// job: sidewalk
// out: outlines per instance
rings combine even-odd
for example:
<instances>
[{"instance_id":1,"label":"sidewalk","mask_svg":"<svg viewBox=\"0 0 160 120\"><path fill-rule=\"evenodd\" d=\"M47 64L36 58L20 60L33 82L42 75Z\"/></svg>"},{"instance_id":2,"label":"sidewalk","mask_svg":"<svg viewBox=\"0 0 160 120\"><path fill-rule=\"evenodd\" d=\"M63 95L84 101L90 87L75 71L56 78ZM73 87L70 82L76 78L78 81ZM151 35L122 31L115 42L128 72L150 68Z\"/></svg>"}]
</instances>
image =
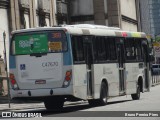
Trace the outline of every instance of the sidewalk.
<instances>
[{"instance_id":1,"label":"sidewalk","mask_svg":"<svg viewBox=\"0 0 160 120\"><path fill-rule=\"evenodd\" d=\"M8 101L9 103L8 98L7 96L0 96L0 111L16 110L25 109L32 109L41 108L45 108L44 103L42 102L38 102L24 101L11 100L10 103L11 108L9 108L9 106Z\"/></svg>"},{"instance_id":2,"label":"sidewalk","mask_svg":"<svg viewBox=\"0 0 160 120\"><path fill-rule=\"evenodd\" d=\"M14 101L12 100L10 104L11 108L9 108L8 99L7 97L1 97L0 95L0 111L10 111L28 109L38 109L42 108L40 109L45 109L44 103L42 102L27 101ZM65 102L64 105L65 106L75 105L76 103L76 105L81 104L87 103L88 105L88 102L86 101L79 101L75 102Z\"/></svg>"}]
</instances>

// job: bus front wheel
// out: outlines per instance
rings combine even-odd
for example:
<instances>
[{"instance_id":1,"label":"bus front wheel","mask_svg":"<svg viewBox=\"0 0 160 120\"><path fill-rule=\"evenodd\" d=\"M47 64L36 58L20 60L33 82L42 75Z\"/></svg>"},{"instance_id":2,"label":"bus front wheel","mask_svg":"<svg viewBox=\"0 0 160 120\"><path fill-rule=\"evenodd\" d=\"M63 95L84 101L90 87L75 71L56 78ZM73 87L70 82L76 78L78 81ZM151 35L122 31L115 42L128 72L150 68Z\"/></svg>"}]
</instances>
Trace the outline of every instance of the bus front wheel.
<instances>
[{"instance_id":1,"label":"bus front wheel","mask_svg":"<svg viewBox=\"0 0 160 120\"><path fill-rule=\"evenodd\" d=\"M108 88L105 82L102 82L100 95L99 104L102 105L106 105L107 104L108 94Z\"/></svg>"},{"instance_id":2,"label":"bus front wheel","mask_svg":"<svg viewBox=\"0 0 160 120\"><path fill-rule=\"evenodd\" d=\"M139 100L140 98L140 86L138 84L137 88L137 92L135 94L131 94L132 99L135 100Z\"/></svg>"}]
</instances>

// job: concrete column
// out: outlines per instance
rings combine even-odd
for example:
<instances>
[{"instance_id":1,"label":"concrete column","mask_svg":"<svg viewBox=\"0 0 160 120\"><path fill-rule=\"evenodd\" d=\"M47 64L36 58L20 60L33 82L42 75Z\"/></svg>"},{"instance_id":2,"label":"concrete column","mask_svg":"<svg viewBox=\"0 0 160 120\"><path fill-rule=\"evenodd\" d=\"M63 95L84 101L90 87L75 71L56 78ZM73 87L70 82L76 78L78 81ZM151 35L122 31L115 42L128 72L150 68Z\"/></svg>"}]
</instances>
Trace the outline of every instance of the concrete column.
<instances>
[{"instance_id":1,"label":"concrete column","mask_svg":"<svg viewBox=\"0 0 160 120\"><path fill-rule=\"evenodd\" d=\"M102 25L106 25L105 18L105 11L104 4L104 0L93 0L94 15L95 24Z\"/></svg>"},{"instance_id":2,"label":"concrete column","mask_svg":"<svg viewBox=\"0 0 160 120\"><path fill-rule=\"evenodd\" d=\"M135 0L136 4L136 11L138 24L137 25L138 31L142 31L141 28L142 30L141 26L140 13L141 13L140 6L140 1L139 0Z\"/></svg>"},{"instance_id":3,"label":"concrete column","mask_svg":"<svg viewBox=\"0 0 160 120\"><path fill-rule=\"evenodd\" d=\"M55 13L56 15L55 6L56 8L55 2L57 1L53 0L50 0L50 16L51 26L53 26L57 25L56 17Z\"/></svg>"},{"instance_id":4,"label":"concrete column","mask_svg":"<svg viewBox=\"0 0 160 120\"><path fill-rule=\"evenodd\" d=\"M54 25L53 22L53 11L52 0L50 0L50 25L53 26Z\"/></svg>"},{"instance_id":5,"label":"concrete column","mask_svg":"<svg viewBox=\"0 0 160 120\"><path fill-rule=\"evenodd\" d=\"M108 0L107 8L108 14L108 26L116 27L120 27L121 29L121 20L122 22L121 13L120 4L120 0Z\"/></svg>"},{"instance_id":6,"label":"concrete column","mask_svg":"<svg viewBox=\"0 0 160 120\"><path fill-rule=\"evenodd\" d=\"M16 29L19 30L20 28L20 18L19 9L19 5L18 0L14 0L15 4L14 2L15 6L15 15L16 25Z\"/></svg>"},{"instance_id":7,"label":"concrete column","mask_svg":"<svg viewBox=\"0 0 160 120\"><path fill-rule=\"evenodd\" d=\"M9 14L10 12L11 17L10 18L10 25L11 31L14 30L16 30L16 25L15 12L15 4L13 0L10 0L10 9L11 7Z\"/></svg>"},{"instance_id":8,"label":"concrete column","mask_svg":"<svg viewBox=\"0 0 160 120\"><path fill-rule=\"evenodd\" d=\"M33 8L32 6L33 18L33 26L36 27L37 27L36 24L37 20L36 22L36 11L35 4L35 0L31 0L33 1L32 4Z\"/></svg>"},{"instance_id":9,"label":"concrete column","mask_svg":"<svg viewBox=\"0 0 160 120\"><path fill-rule=\"evenodd\" d=\"M33 1L31 0L29 0L29 8L30 10L29 11L30 15L29 13L30 17L30 27L33 28L34 26L34 22L33 9Z\"/></svg>"}]
</instances>

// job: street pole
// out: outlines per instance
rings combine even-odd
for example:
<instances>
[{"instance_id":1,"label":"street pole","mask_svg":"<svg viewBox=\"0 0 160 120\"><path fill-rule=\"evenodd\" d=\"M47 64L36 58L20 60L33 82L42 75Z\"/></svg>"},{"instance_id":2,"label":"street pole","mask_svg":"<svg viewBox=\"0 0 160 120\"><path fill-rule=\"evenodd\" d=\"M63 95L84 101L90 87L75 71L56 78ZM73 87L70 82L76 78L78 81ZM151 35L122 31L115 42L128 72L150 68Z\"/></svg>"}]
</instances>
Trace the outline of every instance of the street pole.
<instances>
[{"instance_id":1,"label":"street pole","mask_svg":"<svg viewBox=\"0 0 160 120\"><path fill-rule=\"evenodd\" d=\"M5 62L5 68L7 80L8 90L8 97L9 109L10 107L10 90L9 79L8 74L7 61L6 48L6 40L5 42L6 38L6 34L4 30L3 34L4 44L4 54L5 60L4 58Z\"/></svg>"}]
</instances>

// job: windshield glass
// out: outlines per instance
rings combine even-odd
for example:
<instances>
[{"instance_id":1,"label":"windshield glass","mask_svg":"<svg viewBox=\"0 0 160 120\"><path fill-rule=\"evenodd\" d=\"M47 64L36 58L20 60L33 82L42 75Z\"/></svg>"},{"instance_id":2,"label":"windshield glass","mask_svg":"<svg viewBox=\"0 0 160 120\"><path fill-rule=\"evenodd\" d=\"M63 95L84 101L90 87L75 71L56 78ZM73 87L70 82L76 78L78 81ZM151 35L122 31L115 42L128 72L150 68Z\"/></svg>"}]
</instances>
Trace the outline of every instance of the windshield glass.
<instances>
[{"instance_id":1,"label":"windshield glass","mask_svg":"<svg viewBox=\"0 0 160 120\"><path fill-rule=\"evenodd\" d=\"M12 40L12 54L15 55L24 55L38 53L44 53L59 52L63 52L67 50L67 45L66 36L64 32L62 31L46 31L44 32L35 32L23 33L15 34Z\"/></svg>"}]
</instances>

